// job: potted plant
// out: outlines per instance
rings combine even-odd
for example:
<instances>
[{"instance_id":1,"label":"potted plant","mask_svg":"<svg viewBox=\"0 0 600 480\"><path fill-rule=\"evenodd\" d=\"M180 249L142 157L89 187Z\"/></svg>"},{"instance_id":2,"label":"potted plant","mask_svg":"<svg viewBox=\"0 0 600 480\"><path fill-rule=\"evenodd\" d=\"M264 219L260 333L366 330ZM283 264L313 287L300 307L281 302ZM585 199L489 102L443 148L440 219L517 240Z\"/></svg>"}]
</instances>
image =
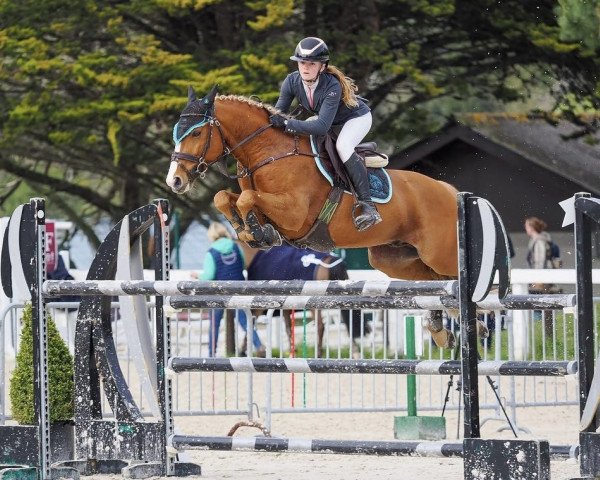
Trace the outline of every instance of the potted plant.
<instances>
[{"instance_id":1,"label":"potted plant","mask_svg":"<svg viewBox=\"0 0 600 480\"><path fill-rule=\"evenodd\" d=\"M48 376L51 458L53 462L74 459L74 439L73 426L74 402L73 358L66 344L60 335L52 318L48 314L47 321L48 355ZM9 395L13 419L20 424L15 427L14 434L21 435L26 428L33 429L37 439L37 429L35 425L34 400L34 373L32 317L32 306L29 302L23 310L20 346L16 359L16 364L10 380ZM15 463L36 465L38 459L37 442L32 442L31 448L25 448L23 444L16 448L10 448L11 443L4 438L1 463ZM8 435L12 431L3 429ZM25 445L29 447L29 441Z\"/></svg>"}]
</instances>

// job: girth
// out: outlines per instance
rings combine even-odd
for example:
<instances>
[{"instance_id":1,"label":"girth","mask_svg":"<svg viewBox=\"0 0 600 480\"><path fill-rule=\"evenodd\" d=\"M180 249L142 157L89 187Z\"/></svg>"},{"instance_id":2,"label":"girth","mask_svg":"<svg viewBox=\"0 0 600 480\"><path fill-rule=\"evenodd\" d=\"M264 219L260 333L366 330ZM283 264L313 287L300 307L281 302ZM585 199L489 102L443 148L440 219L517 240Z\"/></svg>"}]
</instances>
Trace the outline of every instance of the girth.
<instances>
[{"instance_id":1,"label":"girth","mask_svg":"<svg viewBox=\"0 0 600 480\"><path fill-rule=\"evenodd\" d=\"M328 227L341 200L343 193L343 189L333 185L328 195L315 222L310 229L302 238L291 240L286 240L287 243L298 248L308 248L322 252L330 252L335 246L329 233Z\"/></svg>"}]
</instances>

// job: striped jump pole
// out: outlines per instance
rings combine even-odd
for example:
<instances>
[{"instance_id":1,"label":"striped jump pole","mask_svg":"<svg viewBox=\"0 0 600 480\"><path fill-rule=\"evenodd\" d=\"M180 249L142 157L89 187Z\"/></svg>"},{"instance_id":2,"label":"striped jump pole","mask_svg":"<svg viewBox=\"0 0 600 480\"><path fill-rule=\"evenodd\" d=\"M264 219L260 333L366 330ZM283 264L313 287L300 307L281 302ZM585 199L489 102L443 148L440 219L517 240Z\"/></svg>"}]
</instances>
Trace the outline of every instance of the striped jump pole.
<instances>
[{"instance_id":1,"label":"striped jump pole","mask_svg":"<svg viewBox=\"0 0 600 480\"><path fill-rule=\"evenodd\" d=\"M185 372L244 372L267 373L372 374L429 375L461 375L461 360L407 360L403 359L383 360L323 359L288 358L251 358L245 357L217 358L171 357L167 363L170 375ZM577 374L577 361L480 361L478 365L478 375L483 376L499 375L504 376L562 376Z\"/></svg>"},{"instance_id":2,"label":"striped jump pole","mask_svg":"<svg viewBox=\"0 0 600 480\"><path fill-rule=\"evenodd\" d=\"M180 435L174 435L171 440L174 448L231 451L309 453L332 454L353 454L387 456L446 457L463 457L463 442L415 441L372 441L330 440L295 438L255 437L203 437ZM550 454L552 459L562 459L577 458L579 453L577 445L556 445L550 447Z\"/></svg>"},{"instance_id":3,"label":"striped jump pole","mask_svg":"<svg viewBox=\"0 0 600 480\"><path fill-rule=\"evenodd\" d=\"M347 296L263 296L235 295L229 296L209 295L190 295L166 297L166 304L176 309L195 308L226 308L230 309L259 308L268 309L272 308L295 309L413 309L429 310L458 309L460 304L456 298L448 296L380 296L376 297L347 295ZM575 295L567 294L556 294L554 295L510 295L502 301L497 298L486 299L476 304L480 309L532 309L541 308L549 310L560 310L574 306Z\"/></svg>"},{"instance_id":4,"label":"striped jump pole","mask_svg":"<svg viewBox=\"0 0 600 480\"><path fill-rule=\"evenodd\" d=\"M161 295L165 296L182 295L303 295L314 296L335 295L339 296L352 295L377 297L401 295L406 296L455 295L457 291L457 281L410 281L396 280L382 281L326 280L248 281L153 281L139 280L129 281L107 280L97 281L51 280L43 283L43 293L47 296L61 296L66 294L115 296L128 295Z\"/></svg>"},{"instance_id":5,"label":"striped jump pole","mask_svg":"<svg viewBox=\"0 0 600 480\"><path fill-rule=\"evenodd\" d=\"M301 308L305 300L307 308L331 308L334 303L343 304L343 308L360 308L359 301L366 305L362 308L391 308L438 309L459 307L455 281L433 281L413 282L396 280L386 281L295 281L149 281L145 280L127 281L99 280L92 281L50 280L43 283L43 294L47 297L67 295L104 296L140 295L169 296L170 305L175 308L200 308L211 299L215 308L277 308L286 306L281 302L290 302L290 308ZM476 303L480 309L561 309L575 306L576 296L572 294L555 294L507 295L501 300L493 294ZM260 304L262 298L275 297L280 297L271 304Z\"/></svg>"},{"instance_id":6,"label":"striped jump pole","mask_svg":"<svg viewBox=\"0 0 600 480\"><path fill-rule=\"evenodd\" d=\"M170 357L167 366L171 374L186 372L243 372L266 373L371 373L385 375L391 374L400 375L461 375L461 360L370 360L303 358L252 358L244 357L222 358ZM577 361L533 361L527 362L511 360L487 360L478 362L478 375L529 376L559 377L577 374Z\"/></svg>"}]
</instances>

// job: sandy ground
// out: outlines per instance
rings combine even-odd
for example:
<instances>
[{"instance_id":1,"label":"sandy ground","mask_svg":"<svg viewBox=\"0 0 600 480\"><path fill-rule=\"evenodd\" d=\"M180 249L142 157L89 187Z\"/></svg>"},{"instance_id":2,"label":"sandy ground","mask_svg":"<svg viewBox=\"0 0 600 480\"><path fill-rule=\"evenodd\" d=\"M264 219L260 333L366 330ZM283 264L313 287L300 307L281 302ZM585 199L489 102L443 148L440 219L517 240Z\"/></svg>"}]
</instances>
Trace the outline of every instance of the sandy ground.
<instances>
[{"instance_id":1,"label":"sandy ground","mask_svg":"<svg viewBox=\"0 0 600 480\"><path fill-rule=\"evenodd\" d=\"M191 476L185 478L211 480L225 479L238 480L303 480L309 479L332 480L373 479L384 480L440 479L449 480L463 479L463 463L461 458L384 457L359 455L235 452L193 450L185 453L185 459L201 466L203 476ZM279 426L278 435L308 438L371 439L393 440L393 413L372 413L366 414L317 414L277 415L273 422ZM575 407L556 407L550 416L548 409L528 409L527 425L535 430L535 435L520 434L520 438L546 438L557 444L573 443L575 435L570 434L572 422L576 422L577 412ZM242 417L178 418L176 424L181 433L197 434L203 430L222 437ZM579 464L575 459L551 461L551 479L556 480L567 480L579 476ZM511 438L507 432L495 432L496 426L487 422L482 429L482 438ZM258 431L253 428L240 428L235 436L255 436ZM87 478L102 480L115 480L123 478L119 475L95 475ZM449 430L456 431L456 414L449 414L447 426Z\"/></svg>"},{"instance_id":2,"label":"sandy ground","mask_svg":"<svg viewBox=\"0 0 600 480\"><path fill-rule=\"evenodd\" d=\"M393 480L415 479L413 478L456 480L463 479L463 470L462 459L424 459L408 457L385 457L314 455L308 457L297 454L270 454L269 458L258 458L246 453L233 454L221 452L203 457L202 466L204 474L201 478L213 480L220 479L239 479L256 480L260 479L287 480L313 479L340 480L369 479ZM574 462L553 462L551 464L551 478L555 480L571 479L579 474L579 466Z\"/></svg>"}]
</instances>

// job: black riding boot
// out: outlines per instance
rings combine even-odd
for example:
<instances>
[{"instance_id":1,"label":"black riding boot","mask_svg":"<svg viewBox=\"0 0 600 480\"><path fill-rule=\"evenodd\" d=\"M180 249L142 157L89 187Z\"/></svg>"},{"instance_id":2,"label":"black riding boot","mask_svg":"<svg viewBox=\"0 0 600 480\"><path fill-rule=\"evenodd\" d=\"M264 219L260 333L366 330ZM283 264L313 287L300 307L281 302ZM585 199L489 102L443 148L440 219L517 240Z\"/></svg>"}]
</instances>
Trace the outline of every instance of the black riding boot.
<instances>
[{"instance_id":1,"label":"black riding boot","mask_svg":"<svg viewBox=\"0 0 600 480\"><path fill-rule=\"evenodd\" d=\"M344 164L356 191L358 199L358 204L361 208L361 214L355 217L353 209L354 224L359 231L363 231L380 222L382 219L375 206L371 200L369 183L367 170L363 160L358 154L354 153Z\"/></svg>"}]
</instances>

